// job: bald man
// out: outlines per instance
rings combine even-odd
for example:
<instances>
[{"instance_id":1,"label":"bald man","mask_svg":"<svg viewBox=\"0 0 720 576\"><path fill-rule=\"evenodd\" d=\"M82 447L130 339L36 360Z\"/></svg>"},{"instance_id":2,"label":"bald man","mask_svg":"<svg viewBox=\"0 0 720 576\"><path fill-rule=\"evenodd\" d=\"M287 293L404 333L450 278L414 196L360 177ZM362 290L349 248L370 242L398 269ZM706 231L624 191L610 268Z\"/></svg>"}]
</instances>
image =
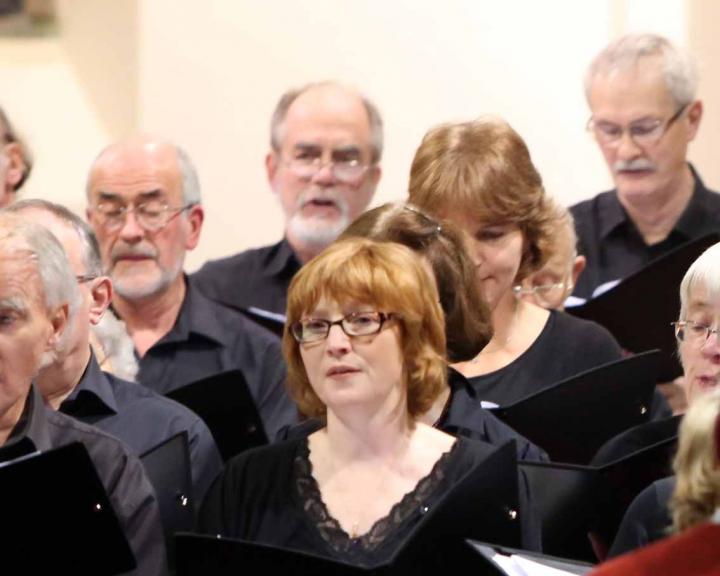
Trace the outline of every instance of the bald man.
<instances>
[{"instance_id":1,"label":"bald man","mask_svg":"<svg viewBox=\"0 0 720 576\"><path fill-rule=\"evenodd\" d=\"M87 189L88 202L87 217L97 236L104 268L110 274L115 291L113 307L127 327L139 359L138 381L162 394L207 377L235 369L243 373L268 435L272 437L279 428L295 420L296 409L284 390L285 371L278 339L240 314L209 300L186 282L183 267L186 252L195 248L199 241L204 217L197 175L187 154L173 144L149 137L137 137L110 145L97 157L90 170Z\"/></svg>"},{"instance_id":2,"label":"bald man","mask_svg":"<svg viewBox=\"0 0 720 576\"><path fill-rule=\"evenodd\" d=\"M277 244L247 251L225 259L209 262L192 276L193 283L210 298L248 313L254 318L271 318L282 324L285 311L287 289L291 279L300 266L321 252L367 207L373 196L381 175L380 162L383 144L382 121L377 108L365 97L355 90L334 82L312 84L286 92L276 106L271 123L271 148L266 157L265 166L270 187L277 196L285 217L284 238Z\"/></svg>"}]
</instances>

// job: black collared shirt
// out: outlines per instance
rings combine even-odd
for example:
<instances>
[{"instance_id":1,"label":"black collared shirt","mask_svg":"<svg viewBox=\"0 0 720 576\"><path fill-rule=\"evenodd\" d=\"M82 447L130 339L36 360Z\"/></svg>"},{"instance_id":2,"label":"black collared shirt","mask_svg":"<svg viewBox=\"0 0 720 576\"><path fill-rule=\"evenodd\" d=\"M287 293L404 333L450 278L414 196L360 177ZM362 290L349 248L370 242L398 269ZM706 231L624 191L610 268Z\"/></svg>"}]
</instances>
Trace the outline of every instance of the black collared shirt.
<instances>
[{"instance_id":1,"label":"black collared shirt","mask_svg":"<svg viewBox=\"0 0 720 576\"><path fill-rule=\"evenodd\" d=\"M131 574L142 576L165 574L165 546L158 505L154 492L140 462L120 441L100 430L46 407L34 385L30 390L22 418L14 428L9 439L0 449L0 463L36 451L47 451L75 442L81 442L86 448L106 491L135 557L138 566ZM51 478L47 488L52 489ZM82 553L78 550L67 553Z\"/></svg>"},{"instance_id":2,"label":"black collared shirt","mask_svg":"<svg viewBox=\"0 0 720 576\"><path fill-rule=\"evenodd\" d=\"M187 292L175 324L171 330L147 351L139 361L138 381L162 394L211 376L232 370L240 370L245 378L250 392L255 401L268 437L272 438L283 425L295 422L297 418L297 409L285 390L286 371L279 339L238 312L210 300L193 287L192 283L186 282Z\"/></svg>"},{"instance_id":3,"label":"black collared shirt","mask_svg":"<svg viewBox=\"0 0 720 576\"><path fill-rule=\"evenodd\" d=\"M606 283L622 279L637 271L654 259L676 248L684 243L720 230L720 194L706 188L694 168L690 166L695 182L693 193L690 202L666 239L653 245L647 245L633 222L619 202L616 190L604 192L595 197L572 206L570 210L574 218L578 239L578 252L586 256L588 264L580 277L573 294L581 298L590 298L596 289Z\"/></svg>"},{"instance_id":4,"label":"black collared shirt","mask_svg":"<svg viewBox=\"0 0 720 576\"><path fill-rule=\"evenodd\" d=\"M93 425L125 442L139 456L181 432L187 431L189 444L195 500L199 505L205 492L222 468L222 460L212 435L202 419L184 406L141 385L123 380L101 370L93 354L80 381L71 394L61 404L60 411L84 422Z\"/></svg>"},{"instance_id":5,"label":"black collared shirt","mask_svg":"<svg viewBox=\"0 0 720 576\"><path fill-rule=\"evenodd\" d=\"M301 264L286 239L276 244L246 251L226 258L207 262L202 268L191 276L191 281L208 297L216 302L242 310L254 308L285 315L287 290L293 276L300 269Z\"/></svg>"}]
</instances>

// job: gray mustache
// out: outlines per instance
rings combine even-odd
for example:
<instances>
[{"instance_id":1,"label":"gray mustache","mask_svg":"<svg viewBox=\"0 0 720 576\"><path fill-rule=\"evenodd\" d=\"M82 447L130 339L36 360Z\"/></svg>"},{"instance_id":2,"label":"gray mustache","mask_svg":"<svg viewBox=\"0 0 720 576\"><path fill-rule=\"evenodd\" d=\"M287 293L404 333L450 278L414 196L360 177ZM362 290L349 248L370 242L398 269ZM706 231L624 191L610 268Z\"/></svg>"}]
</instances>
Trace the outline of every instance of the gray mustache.
<instances>
[{"instance_id":1,"label":"gray mustache","mask_svg":"<svg viewBox=\"0 0 720 576\"><path fill-rule=\"evenodd\" d=\"M628 172L649 170L653 171L657 168L651 160L643 158L636 159L627 161L623 160L616 161L613 165L614 172Z\"/></svg>"}]
</instances>

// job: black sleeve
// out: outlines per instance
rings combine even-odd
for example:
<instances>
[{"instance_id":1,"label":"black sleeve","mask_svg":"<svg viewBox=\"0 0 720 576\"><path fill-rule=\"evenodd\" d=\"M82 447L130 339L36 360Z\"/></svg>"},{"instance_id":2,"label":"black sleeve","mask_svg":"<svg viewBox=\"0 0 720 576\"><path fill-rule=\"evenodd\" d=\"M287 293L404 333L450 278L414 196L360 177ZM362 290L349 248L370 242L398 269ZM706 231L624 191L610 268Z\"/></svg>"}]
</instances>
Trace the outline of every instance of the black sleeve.
<instances>
[{"instance_id":1,"label":"black sleeve","mask_svg":"<svg viewBox=\"0 0 720 576\"><path fill-rule=\"evenodd\" d=\"M673 489L666 490L668 485L672 485L672 479L666 479L654 483L643 490L633 501L628 508L623 518L612 546L608 554L608 559L631 551L644 546L660 539L667 535L672 522L668 506L669 500Z\"/></svg>"},{"instance_id":2,"label":"black sleeve","mask_svg":"<svg viewBox=\"0 0 720 576\"><path fill-rule=\"evenodd\" d=\"M484 423L485 428L486 438L480 438L491 444L498 446L503 444L509 440L514 440L516 445L517 450L518 460L548 462L550 459L547 453L542 449L521 435L512 428L500 420L491 412L487 411L487 417Z\"/></svg>"}]
</instances>

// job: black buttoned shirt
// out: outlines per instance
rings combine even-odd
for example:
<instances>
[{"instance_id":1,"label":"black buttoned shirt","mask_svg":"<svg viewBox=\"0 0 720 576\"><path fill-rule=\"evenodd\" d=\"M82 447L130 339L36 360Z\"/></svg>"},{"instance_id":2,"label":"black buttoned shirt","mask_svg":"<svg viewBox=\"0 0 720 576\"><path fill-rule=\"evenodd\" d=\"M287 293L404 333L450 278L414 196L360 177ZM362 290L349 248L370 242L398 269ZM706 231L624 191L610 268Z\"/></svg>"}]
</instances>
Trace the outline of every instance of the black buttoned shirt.
<instances>
[{"instance_id":1,"label":"black buttoned shirt","mask_svg":"<svg viewBox=\"0 0 720 576\"><path fill-rule=\"evenodd\" d=\"M607 283L623 279L657 258L685 243L714 232L720 232L720 194L706 188L694 168L690 166L695 183L690 202L670 233L663 241L648 246L637 228L619 201L616 190L604 192L591 199L572 206L570 210L574 218L578 239L578 252L587 257L587 265L576 286L573 295L585 299L592 297L597 288Z\"/></svg>"},{"instance_id":2,"label":"black buttoned shirt","mask_svg":"<svg viewBox=\"0 0 720 576\"><path fill-rule=\"evenodd\" d=\"M222 372L238 370L243 373L269 438L274 437L278 429L297 420L296 406L285 391L286 370L282 355L280 341L277 337L248 319L241 313L211 301L187 282L187 291L175 324L171 330L149 349L139 361L138 381L162 394Z\"/></svg>"},{"instance_id":3,"label":"black buttoned shirt","mask_svg":"<svg viewBox=\"0 0 720 576\"><path fill-rule=\"evenodd\" d=\"M215 301L234 308L252 312L256 309L284 315L286 307L287 290L293 276L300 269L301 264L286 239L276 244L245 251L230 257L208 262L198 271L191 276L191 282L199 288L206 296Z\"/></svg>"},{"instance_id":4,"label":"black buttoned shirt","mask_svg":"<svg viewBox=\"0 0 720 576\"><path fill-rule=\"evenodd\" d=\"M60 411L84 422L93 425L125 442L139 456L181 432L187 431L190 451L191 471L196 501L199 505L206 490L222 468L222 460L212 435L202 419L184 406L155 392L147 387L120 379L101 370L93 354L80 381L71 394L61 404Z\"/></svg>"},{"instance_id":5,"label":"black buttoned shirt","mask_svg":"<svg viewBox=\"0 0 720 576\"><path fill-rule=\"evenodd\" d=\"M0 449L0 463L38 451L47 451L75 442L81 442L86 448L127 538L136 560L137 568L131 573L137 576L166 574L164 537L161 524L158 505L154 492L140 462L122 442L100 430L46 407L34 385L29 393L23 415L13 430L8 440ZM52 480L48 478L48 489L52 490Z\"/></svg>"}]
</instances>

